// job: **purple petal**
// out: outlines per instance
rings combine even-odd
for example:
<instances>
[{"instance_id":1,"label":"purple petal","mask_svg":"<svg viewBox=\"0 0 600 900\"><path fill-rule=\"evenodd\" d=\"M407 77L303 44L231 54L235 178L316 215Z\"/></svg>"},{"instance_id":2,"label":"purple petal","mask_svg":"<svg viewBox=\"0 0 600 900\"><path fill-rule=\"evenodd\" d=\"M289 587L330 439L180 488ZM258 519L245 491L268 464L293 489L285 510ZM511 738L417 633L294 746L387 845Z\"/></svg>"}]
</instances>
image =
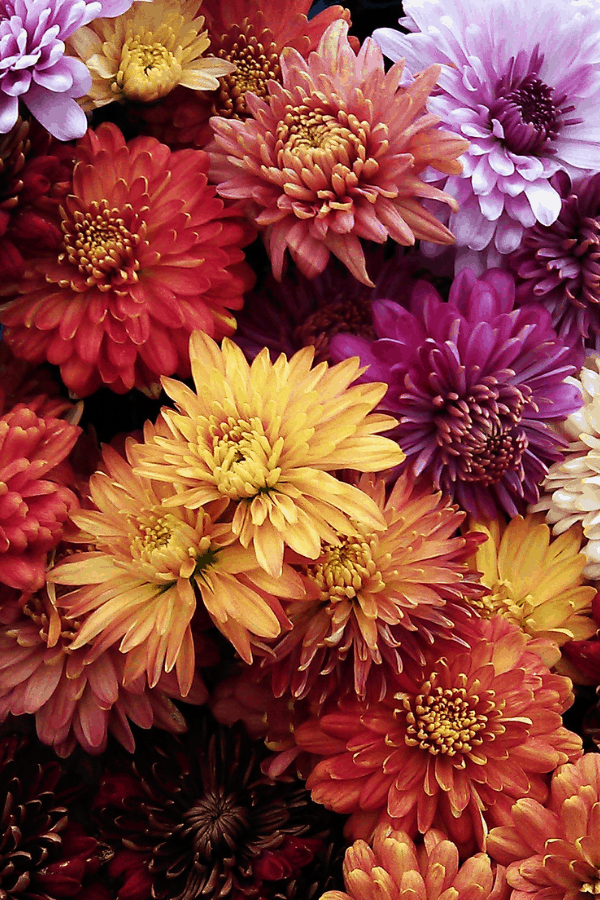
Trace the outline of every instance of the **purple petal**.
<instances>
[{"instance_id":1,"label":"purple petal","mask_svg":"<svg viewBox=\"0 0 600 900\"><path fill-rule=\"evenodd\" d=\"M7 134L15 124L18 117L18 98L0 94L0 134Z\"/></svg>"},{"instance_id":2,"label":"purple petal","mask_svg":"<svg viewBox=\"0 0 600 900\"><path fill-rule=\"evenodd\" d=\"M78 138L83 137L87 129L87 118L80 106L71 98L64 94L56 94L38 85L34 85L23 99L32 114L46 129L55 138L62 141L67 141Z\"/></svg>"},{"instance_id":3,"label":"purple petal","mask_svg":"<svg viewBox=\"0 0 600 900\"><path fill-rule=\"evenodd\" d=\"M532 210L538 221L543 225L549 226L556 220L561 210L562 202L561 198L557 191L546 181L536 181L536 182L525 186L525 193L531 205Z\"/></svg>"}]
</instances>

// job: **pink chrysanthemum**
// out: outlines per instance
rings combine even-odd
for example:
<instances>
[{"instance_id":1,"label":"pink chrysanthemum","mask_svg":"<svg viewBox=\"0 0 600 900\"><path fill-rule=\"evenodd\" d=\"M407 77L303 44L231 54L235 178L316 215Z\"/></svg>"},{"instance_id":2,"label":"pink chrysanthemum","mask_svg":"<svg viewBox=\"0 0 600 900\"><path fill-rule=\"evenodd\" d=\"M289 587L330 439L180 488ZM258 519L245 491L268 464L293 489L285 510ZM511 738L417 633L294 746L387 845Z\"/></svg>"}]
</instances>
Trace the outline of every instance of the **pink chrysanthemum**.
<instances>
[{"instance_id":1,"label":"pink chrysanthemum","mask_svg":"<svg viewBox=\"0 0 600 900\"><path fill-rule=\"evenodd\" d=\"M347 698L298 727L296 739L301 748L323 756L307 781L315 800L340 813L353 813L347 827L351 837L367 837L377 824L388 822L412 835L438 826L467 853L483 846L488 823L505 822L513 801L528 796L544 802L547 791L547 772L581 755L581 738L562 727L561 715L573 701L570 679L550 673L519 629L500 616L490 620L478 620L478 628L469 639L469 651L438 658L433 650L426 664L395 678L382 702L372 703Z\"/></svg>"},{"instance_id":2,"label":"pink chrysanthemum","mask_svg":"<svg viewBox=\"0 0 600 900\"><path fill-rule=\"evenodd\" d=\"M63 380L77 395L87 395L104 384L121 394L135 387L150 390L162 374L189 375L188 343L191 331L201 329L217 339L233 332L236 322L229 310L241 308L243 293L254 280L241 249L252 237L252 228L232 210L226 210L207 181L208 158L203 151L183 150L174 153L152 138L140 137L127 144L117 127L106 122L79 142L72 190L62 210L62 252L58 255L45 252L28 258L25 277L18 286L17 296L4 305L1 317L6 327L6 339L16 355L33 362L49 361L60 366Z\"/></svg>"},{"instance_id":3,"label":"pink chrysanthemum","mask_svg":"<svg viewBox=\"0 0 600 900\"><path fill-rule=\"evenodd\" d=\"M268 102L249 93L245 99L253 117L243 122L216 117L211 120L217 147L211 151L211 173L224 197L250 200L254 218L263 233L276 278L282 278L286 248L305 276L312 277L324 269L332 252L364 283L370 284L360 237L382 243L390 236L399 244L410 245L420 238L451 244L454 237L420 202L420 198L433 198L457 207L448 195L424 183L419 176L428 165L446 174L457 174L462 169L456 158L468 144L461 138L436 128L438 118L425 113L425 106L439 74L439 67L431 67L406 90L400 87L403 67L400 63L385 74L382 54L375 43L367 38L357 56L347 38L348 24L340 20L331 24L307 62L294 48L286 48L280 58L283 86L270 81Z\"/></svg>"}]
</instances>

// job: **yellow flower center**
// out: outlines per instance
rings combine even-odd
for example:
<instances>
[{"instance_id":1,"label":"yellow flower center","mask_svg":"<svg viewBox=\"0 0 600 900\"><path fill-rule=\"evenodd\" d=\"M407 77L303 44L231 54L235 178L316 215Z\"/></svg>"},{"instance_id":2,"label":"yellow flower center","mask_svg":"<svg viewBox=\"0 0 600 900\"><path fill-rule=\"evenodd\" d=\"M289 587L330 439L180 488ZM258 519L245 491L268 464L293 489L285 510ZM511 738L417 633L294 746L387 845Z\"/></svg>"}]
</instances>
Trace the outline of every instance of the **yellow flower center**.
<instances>
[{"instance_id":1,"label":"yellow flower center","mask_svg":"<svg viewBox=\"0 0 600 900\"><path fill-rule=\"evenodd\" d=\"M39 631L40 638L50 647L54 647L61 638L64 651L69 652L68 645L72 643L77 634L80 627L80 621L63 617L47 595L46 588L39 592L30 596L23 608L23 613L29 617ZM54 591L54 585L49 585L47 590Z\"/></svg>"},{"instance_id":2,"label":"yellow flower center","mask_svg":"<svg viewBox=\"0 0 600 900\"><path fill-rule=\"evenodd\" d=\"M321 559L314 564L307 567L306 574L314 581L321 593L321 600L332 602L355 598L365 583L369 583L369 591L381 590L384 586L381 574L372 556L378 540L374 537L346 537L339 546L327 545Z\"/></svg>"},{"instance_id":3,"label":"yellow flower center","mask_svg":"<svg viewBox=\"0 0 600 900\"><path fill-rule=\"evenodd\" d=\"M413 697L403 693L396 694L395 698L402 701L402 707L406 714L407 725L405 739L407 746L416 746L434 755L454 756L458 753L467 753L484 741L481 734L486 728L488 717L477 712L476 708L480 697L470 697L464 687L443 688L435 683L435 673L431 680L424 683L420 694Z\"/></svg>"},{"instance_id":4,"label":"yellow flower center","mask_svg":"<svg viewBox=\"0 0 600 900\"><path fill-rule=\"evenodd\" d=\"M179 84L182 74L182 67L180 62L162 41L152 40L152 35L146 35L142 38L137 36L128 38L123 44L119 68L111 88L114 93L123 94L128 100L146 103L155 101L167 95ZM166 43L172 44L175 39L172 30L167 29L172 39Z\"/></svg>"},{"instance_id":5,"label":"yellow flower center","mask_svg":"<svg viewBox=\"0 0 600 900\"><path fill-rule=\"evenodd\" d=\"M502 615L511 622L521 627L524 621L533 610L533 596L529 594L522 596L516 592L512 583L504 580L499 580L490 589L490 593L481 598L470 600L471 605L476 608L480 616L486 619L498 614Z\"/></svg>"},{"instance_id":6,"label":"yellow flower center","mask_svg":"<svg viewBox=\"0 0 600 900\"><path fill-rule=\"evenodd\" d=\"M194 561L210 549L210 537L202 536L199 540L189 527L174 514L164 514L149 510L138 516L130 515L129 520L134 529L130 544L131 556L140 562L151 566L155 571L157 576L172 574L179 569L181 563L190 560ZM195 567L191 562L187 565L191 573Z\"/></svg>"},{"instance_id":7,"label":"yellow flower center","mask_svg":"<svg viewBox=\"0 0 600 900\"><path fill-rule=\"evenodd\" d=\"M212 438L212 453L207 460L212 470L216 485L219 491L232 499L250 499L274 488L281 474L281 470L278 465L284 442L283 437L279 438L272 447L259 418L252 417L249 421L235 419L231 417L225 422L218 422L211 416L210 431Z\"/></svg>"},{"instance_id":8,"label":"yellow flower center","mask_svg":"<svg viewBox=\"0 0 600 900\"><path fill-rule=\"evenodd\" d=\"M281 144L279 149L278 160L280 164L299 154L317 164L328 153L350 162L362 154L364 159L366 133L356 117L351 115L355 129L353 132L349 122L343 122L349 118L342 113L335 116L321 108L312 109L306 105L298 107L286 106L286 114L283 120L279 122L276 135Z\"/></svg>"},{"instance_id":9,"label":"yellow flower center","mask_svg":"<svg viewBox=\"0 0 600 900\"><path fill-rule=\"evenodd\" d=\"M63 243L66 251L59 255L59 262L67 261L76 267L86 278L86 283L91 286L95 285L102 291L107 291L120 285L138 281L139 262L136 257L136 249L140 240L139 235L131 232L117 209L110 209L106 200L99 202L94 201L90 203L90 209L85 212L76 209L72 218L63 213L62 229L64 234Z\"/></svg>"},{"instance_id":10,"label":"yellow flower center","mask_svg":"<svg viewBox=\"0 0 600 900\"><path fill-rule=\"evenodd\" d=\"M596 875L590 880L585 883L581 885L581 893L584 894L600 895L600 868L596 868Z\"/></svg>"},{"instance_id":11,"label":"yellow flower center","mask_svg":"<svg viewBox=\"0 0 600 900\"><path fill-rule=\"evenodd\" d=\"M225 45L219 49L218 56L227 60L236 66L236 71L223 77L213 105L213 113L220 116L241 118L248 115L245 98L246 91L250 91L261 97L268 97L267 83L270 79L281 81L278 49L272 38L272 33L266 29L257 36L254 32L253 27L246 19L242 27L235 26L228 34L221 37L221 42Z\"/></svg>"}]
</instances>

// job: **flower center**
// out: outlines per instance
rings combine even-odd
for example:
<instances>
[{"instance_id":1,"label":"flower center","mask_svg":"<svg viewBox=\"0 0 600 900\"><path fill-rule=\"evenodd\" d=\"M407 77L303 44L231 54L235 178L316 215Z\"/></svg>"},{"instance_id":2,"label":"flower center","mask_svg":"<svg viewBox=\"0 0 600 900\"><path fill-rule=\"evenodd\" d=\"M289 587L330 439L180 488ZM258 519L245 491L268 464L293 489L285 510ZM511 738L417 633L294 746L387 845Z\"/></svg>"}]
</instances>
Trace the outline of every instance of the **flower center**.
<instances>
[{"instance_id":1,"label":"flower center","mask_svg":"<svg viewBox=\"0 0 600 900\"><path fill-rule=\"evenodd\" d=\"M252 418L248 421L235 419L231 417L225 422L217 422L215 417L211 417L210 430L213 448L207 460L212 470L216 486L221 493L233 499L250 499L261 493L269 492L275 485L282 473L278 465L283 446L284 440L281 436L272 447L265 433L262 423L259 418Z\"/></svg>"},{"instance_id":2,"label":"flower center","mask_svg":"<svg viewBox=\"0 0 600 900\"><path fill-rule=\"evenodd\" d=\"M329 359L329 348L331 339L338 333L349 333L364 337L369 340L376 340L376 335L373 327L372 310L372 303L369 292L363 296L349 298L342 295L336 297L316 310L297 326L294 332L294 339L302 346L315 346L315 363Z\"/></svg>"},{"instance_id":3,"label":"flower center","mask_svg":"<svg viewBox=\"0 0 600 900\"><path fill-rule=\"evenodd\" d=\"M119 68L111 88L116 93L123 94L128 100L146 103L155 101L167 95L179 84L182 73L182 66L170 50L160 41L152 40L152 36L148 35L143 39L136 37L130 37L123 44ZM174 43L175 37L168 28Z\"/></svg>"},{"instance_id":4,"label":"flower center","mask_svg":"<svg viewBox=\"0 0 600 900\"><path fill-rule=\"evenodd\" d=\"M246 92L250 91L261 97L268 97L268 80L281 80L281 72L279 64L279 54L271 30L265 29L256 36L252 25L246 18L242 26L234 26L227 35L221 37L222 46L217 55L236 65L236 71L220 79L221 85L214 101L213 113L220 116L241 118L249 115L245 99Z\"/></svg>"},{"instance_id":5,"label":"flower center","mask_svg":"<svg viewBox=\"0 0 600 900\"><path fill-rule=\"evenodd\" d=\"M59 262L67 260L85 276L88 286L94 285L102 291L107 291L124 284L129 284L138 280L139 263L135 252L140 240L138 234L132 233L116 208L110 209L107 201L103 200L99 203L95 201L90 203L90 210L85 212L76 209L72 218L63 215L62 229L64 234L63 240L65 251L59 255Z\"/></svg>"},{"instance_id":6,"label":"flower center","mask_svg":"<svg viewBox=\"0 0 600 900\"><path fill-rule=\"evenodd\" d=\"M278 143L276 147L279 165L283 166L299 155L304 159L317 164L332 154L350 164L362 153L364 160L365 154L366 131L356 119L358 135L342 120L349 117L342 113L336 116L319 107L314 109L306 104L299 107L287 106L284 119L278 123L276 135Z\"/></svg>"},{"instance_id":7,"label":"flower center","mask_svg":"<svg viewBox=\"0 0 600 900\"><path fill-rule=\"evenodd\" d=\"M184 828L182 836L191 835L195 852L205 859L211 859L218 851L229 853L239 842L240 838L248 828L249 822L247 810L237 802L237 797L218 791L213 791L196 802L194 806L183 814Z\"/></svg>"},{"instance_id":8,"label":"flower center","mask_svg":"<svg viewBox=\"0 0 600 900\"><path fill-rule=\"evenodd\" d=\"M385 586L380 572L373 558L378 538L374 537L343 537L340 546L326 545L322 557L314 564L307 566L306 573L314 582L321 593L321 600L332 602L355 598L363 586L368 582L370 591L381 590Z\"/></svg>"},{"instance_id":9,"label":"flower center","mask_svg":"<svg viewBox=\"0 0 600 900\"><path fill-rule=\"evenodd\" d=\"M582 884L581 889L581 893L584 894L600 895L600 868L596 867L596 875L586 882Z\"/></svg>"},{"instance_id":10,"label":"flower center","mask_svg":"<svg viewBox=\"0 0 600 900\"><path fill-rule=\"evenodd\" d=\"M131 556L140 565L149 566L150 574L161 579L172 579L176 573L188 576L197 569L199 560L204 562L211 551L211 541L208 535L199 536L190 526L173 514L162 514L160 510L146 510L140 516L133 515L127 516L133 531L130 543ZM198 571L207 567L206 562Z\"/></svg>"},{"instance_id":11,"label":"flower center","mask_svg":"<svg viewBox=\"0 0 600 900\"><path fill-rule=\"evenodd\" d=\"M498 580L489 590L491 592L480 598L473 598L469 600L470 605L476 608L480 616L484 618L491 618L496 615L502 615L514 624L521 626L524 619L533 611L532 595L518 596L515 592L513 584L505 580Z\"/></svg>"},{"instance_id":12,"label":"flower center","mask_svg":"<svg viewBox=\"0 0 600 900\"><path fill-rule=\"evenodd\" d=\"M401 700L407 723L405 741L408 746L416 746L434 755L454 756L458 753L467 754L476 746L482 744L484 739L481 733L485 731L488 720L487 716L477 712L478 696L469 697L464 687L443 688L434 684L436 676L434 672L431 679L422 685L422 693L414 697L402 693L396 694L395 698Z\"/></svg>"},{"instance_id":13,"label":"flower center","mask_svg":"<svg viewBox=\"0 0 600 900\"><path fill-rule=\"evenodd\" d=\"M575 109L573 105L563 106L567 96L555 97L553 88L547 85L531 72L515 85L506 85L504 78L497 87L497 98L490 107L490 120L496 120L501 126L504 134L502 141L509 151L521 154L535 154L543 150L550 152L547 144L556 138L564 125L575 124L575 120L561 120L562 115Z\"/></svg>"}]
</instances>

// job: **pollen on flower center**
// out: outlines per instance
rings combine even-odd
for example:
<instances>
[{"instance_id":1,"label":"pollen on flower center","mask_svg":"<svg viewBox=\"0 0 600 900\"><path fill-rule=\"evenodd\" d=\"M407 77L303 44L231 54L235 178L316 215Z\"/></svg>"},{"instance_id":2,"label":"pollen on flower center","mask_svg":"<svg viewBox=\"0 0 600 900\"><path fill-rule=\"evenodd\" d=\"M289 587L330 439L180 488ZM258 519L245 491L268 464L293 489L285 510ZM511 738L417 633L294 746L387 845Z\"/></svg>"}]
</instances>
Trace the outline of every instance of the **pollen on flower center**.
<instances>
[{"instance_id":1,"label":"pollen on flower center","mask_svg":"<svg viewBox=\"0 0 600 900\"><path fill-rule=\"evenodd\" d=\"M139 236L131 232L117 209L110 209L106 200L99 203L95 201L90 204L90 210L83 212L77 209L71 218L65 217L62 224L64 235L63 241L66 252L59 254L59 261L67 260L86 276L87 285L95 285L101 290L107 291L116 285L137 281L139 265L135 252L139 241Z\"/></svg>"},{"instance_id":2,"label":"pollen on flower center","mask_svg":"<svg viewBox=\"0 0 600 900\"><path fill-rule=\"evenodd\" d=\"M307 567L306 573L314 582L320 591L322 600L331 602L355 598L367 580L371 591L383 589L384 584L373 555L377 538L349 537L343 539L339 546L327 545L321 559L314 564Z\"/></svg>"},{"instance_id":3,"label":"pollen on flower center","mask_svg":"<svg viewBox=\"0 0 600 900\"><path fill-rule=\"evenodd\" d=\"M238 804L236 796L213 791L198 800L194 806L183 814L184 829L181 835L191 835L194 848L204 859L211 859L217 851L224 850L236 843L249 825L247 810Z\"/></svg>"},{"instance_id":4,"label":"pollen on flower center","mask_svg":"<svg viewBox=\"0 0 600 900\"><path fill-rule=\"evenodd\" d=\"M283 437L279 437L273 446L266 435L261 420L254 417L247 421L230 418L225 422L211 422L210 431L212 438L212 457L207 461L211 467L218 490L223 494L233 499L250 499L262 492L266 492L275 486L281 474L281 470L278 465L283 445Z\"/></svg>"},{"instance_id":5,"label":"pollen on flower center","mask_svg":"<svg viewBox=\"0 0 600 900\"><path fill-rule=\"evenodd\" d=\"M489 717L477 712L478 697L471 698L464 687L443 688L435 683L435 672L430 681L425 682L422 687L422 693L413 697L403 693L396 694L395 698L402 701L402 707L397 712L405 711L407 723L405 741L408 746L416 746L434 755L454 756L458 753L467 753L484 741L481 732L485 730Z\"/></svg>"},{"instance_id":6,"label":"pollen on flower center","mask_svg":"<svg viewBox=\"0 0 600 900\"><path fill-rule=\"evenodd\" d=\"M114 93L122 94L130 101L149 102L157 100L171 92L180 82L182 71L181 63L163 43L152 39L151 34L142 39L138 37L128 38L123 45L119 68L111 87ZM175 36L171 29L167 29L172 40L167 43L175 44Z\"/></svg>"},{"instance_id":7,"label":"pollen on flower center","mask_svg":"<svg viewBox=\"0 0 600 900\"><path fill-rule=\"evenodd\" d=\"M213 110L216 115L239 118L248 114L245 99L246 92L250 91L261 97L266 97L268 93L267 85L269 80L281 80L278 49L272 38L271 32L266 30L257 36L253 30L253 26L246 20L242 27L233 27L229 35L220 38L226 45L218 50L218 55L237 66L235 72L222 77L219 91L215 100Z\"/></svg>"}]
</instances>

